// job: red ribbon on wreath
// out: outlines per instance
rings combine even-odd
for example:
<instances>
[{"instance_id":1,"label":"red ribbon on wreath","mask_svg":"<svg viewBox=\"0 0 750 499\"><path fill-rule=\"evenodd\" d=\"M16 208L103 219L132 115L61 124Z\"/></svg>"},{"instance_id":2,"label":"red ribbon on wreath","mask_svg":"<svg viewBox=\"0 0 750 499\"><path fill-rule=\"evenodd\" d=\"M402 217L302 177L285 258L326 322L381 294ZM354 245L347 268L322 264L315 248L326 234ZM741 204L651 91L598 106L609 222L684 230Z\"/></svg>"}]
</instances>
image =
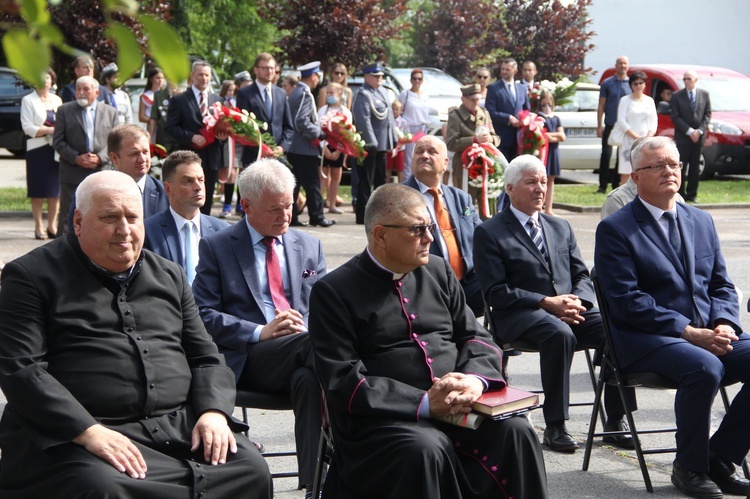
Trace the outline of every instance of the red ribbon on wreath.
<instances>
[{"instance_id":1,"label":"red ribbon on wreath","mask_svg":"<svg viewBox=\"0 0 750 499\"><path fill-rule=\"evenodd\" d=\"M490 217L489 201L487 190L489 176L494 173L495 158L501 155L500 151L491 143L474 143L464 151L461 156L463 165L471 179L477 179L481 178L482 183L481 187L479 207L482 214L486 219Z\"/></svg>"}]
</instances>

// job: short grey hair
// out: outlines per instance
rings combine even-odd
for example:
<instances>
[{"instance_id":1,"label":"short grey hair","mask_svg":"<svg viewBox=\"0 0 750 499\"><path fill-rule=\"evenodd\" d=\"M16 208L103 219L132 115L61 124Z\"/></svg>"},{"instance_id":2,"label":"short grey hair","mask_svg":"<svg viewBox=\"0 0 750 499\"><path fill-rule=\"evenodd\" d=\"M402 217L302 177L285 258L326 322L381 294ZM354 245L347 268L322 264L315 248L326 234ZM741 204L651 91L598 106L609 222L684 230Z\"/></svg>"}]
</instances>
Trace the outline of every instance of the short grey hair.
<instances>
[{"instance_id":1,"label":"short grey hair","mask_svg":"<svg viewBox=\"0 0 750 499\"><path fill-rule=\"evenodd\" d=\"M79 77L76 81L76 86L79 84L87 84L91 85L94 89L98 90L100 88L100 84L94 77L86 75L86 76Z\"/></svg>"},{"instance_id":2,"label":"short grey hair","mask_svg":"<svg viewBox=\"0 0 750 499\"><path fill-rule=\"evenodd\" d=\"M526 154L526 155L517 156L509 164L504 173L504 178L506 189L507 190L509 185L517 187L524 173L536 174L546 176L547 174L546 167L538 157Z\"/></svg>"},{"instance_id":3,"label":"short grey hair","mask_svg":"<svg viewBox=\"0 0 750 499\"><path fill-rule=\"evenodd\" d=\"M679 153L675 144L671 138L663 136L656 136L639 139L634 144L630 153L631 159L631 163L633 166L633 171L637 170L638 167L642 166L641 161L642 153L644 149L651 151L662 149L666 149L668 150L679 158Z\"/></svg>"},{"instance_id":4,"label":"short grey hair","mask_svg":"<svg viewBox=\"0 0 750 499\"><path fill-rule=\"evenodd\" d=\"M192 63L191 68L191 73L195 72L196 68L205 66L211 69L211 64L204 60L196 60Z\"/></svg>"},{"instance_id":5,"label":"short grey hair","mask_svg":"<svg viewBox=\"0 0 750 499\"><path fill-rule=\"evenodd\" d=\"M75 192L76 207L84 216L92 206L92 199L94 194L101 191L110 192L131 193L140 199L141 195L140 190L132 177L124 173L112 170L104 170L92 174L88 176L80 183ZM142 211L142 203L138 203L138 205Z\"/></svg>"},{"instance_id":6,"label":"short grey hair","mask_svg":"<svg viewBox=\"0 0 750 499\"><path fill-rule=\"evenodd\" d=\"M253 163L246 168L240 175L238 182L240 194L241 198L247 199L251 203L258 203L265 193L272 194L280 194L293 193L296 183L295 178L289 168L279 161L271 158L264 158Z\"/></svg>"},{"instance_id":7,"label":"short grey hair","mask_svg":"<svg viewBox=\"0 0 750 499\"><path fill-rule=\"evenodd\" d=\"M364 222L366 234L370 238L376 225L381 225L396 222L403 217L405 213L416 208L421 208L425 206L425 201L421 193L417 190L402 184L395 184L389 183L378 187L372 194L365 208Z\"/></svg>"}]
</instances>

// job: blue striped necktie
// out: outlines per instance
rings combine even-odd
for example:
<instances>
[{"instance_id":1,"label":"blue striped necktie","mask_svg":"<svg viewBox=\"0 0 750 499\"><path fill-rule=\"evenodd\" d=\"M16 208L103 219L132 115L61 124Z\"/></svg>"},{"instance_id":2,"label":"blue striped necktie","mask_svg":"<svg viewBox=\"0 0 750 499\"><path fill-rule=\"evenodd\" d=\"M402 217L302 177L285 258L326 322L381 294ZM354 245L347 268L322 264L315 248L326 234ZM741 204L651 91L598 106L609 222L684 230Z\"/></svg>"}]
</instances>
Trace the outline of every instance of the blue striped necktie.
<instances>
[{"instance_id":1,"label":"blue striped necktie","mask_svg":"<svg viewBox=\"0 0 750 499\"><path fill-rule=\"evenodd\" d=\"M548 254L544 244L542 233L539 227L533 218L529 218L529 219L526 225L529 227L529 234L532 240L540 252L544 260L548 267L550 266L550 262Z\"/></svg>"}]
</instances>

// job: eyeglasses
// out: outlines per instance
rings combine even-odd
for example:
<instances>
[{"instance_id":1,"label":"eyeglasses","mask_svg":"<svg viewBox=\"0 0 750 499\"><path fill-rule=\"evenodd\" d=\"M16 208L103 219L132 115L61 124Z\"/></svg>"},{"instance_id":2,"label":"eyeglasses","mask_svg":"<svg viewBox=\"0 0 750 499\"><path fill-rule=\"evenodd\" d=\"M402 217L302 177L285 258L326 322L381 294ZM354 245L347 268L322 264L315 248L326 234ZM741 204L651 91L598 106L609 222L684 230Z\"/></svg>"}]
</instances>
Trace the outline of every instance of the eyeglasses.
<instances>
[{"instance_id":1,"label":"eyeglasses","mask_svg":"<svg viewBox=\"0 0 750 499\"><path fill-rule=\"evenodd\" d=\"M334 73L332 74L342 76L346 74L345 72L339 71L334 71Z\"/></svg>"},{"instance_id":2,"label":"eyeglasses","mask_svg":"<svg viewBox=\"0 0 750 499\"><path fill-rule=\"evenodd\" d=\"M414 81L421 81L424 79L421 77L412 77L411 79Z\"/></svg>"},{"instance_id":3,"label":"eyeglasses","mask_svg":"<svg viewBox=\"0 0 750 499\"><path fill-rule=\"evenodd\" d=\"M693 78L683 78L683 81L693 81Z\"/></svg>"},{"instance_id":4,"label":"eyeglasses","mask_svg":"<svg viewBox=\"0 0 750 499\"><path fill-rule=\"evenodd\" d=\"M662 173L668 167L673 171L681 170L683 165L682 161L677 163L663 163L651 166L642 167L635 170L636 171L642 171L647 170L652 171L655 173Z\"/></svg>"},{"instance_id":5,"label":"eyeglasses","mask_svg":"<svg viewBox=\"0 0 750 499\"><path fill-rule=\"evenodd\" d=\"M430 223L432 224L422 225L405 226L399 225L388 225L384 224L381 226L388 228L398 228L405 229L409 230L412 235L417 238L421 238L425 236L426 232L434 233L436 225L435 223Z\"/></svg>"},{"instance_id":6,"label":"eyeglasses","mask_svg":"<svg viewBox=\"0 0 750 499\"><path fill-rule=\"evenodd\" d=\"M267 71L275 71L275 67L271 66L258 66L257 69Z\"/></svg>"},{"instance_id":7,"label":"eyeglasses","mask_svg":"<svg viewBox=\"0 0 750 499\"><path fill-rule=\"evenodd\" d=\"M477 75L476 78L479 79L489 79L489 75Z\"/></svg>"}]
</instances>

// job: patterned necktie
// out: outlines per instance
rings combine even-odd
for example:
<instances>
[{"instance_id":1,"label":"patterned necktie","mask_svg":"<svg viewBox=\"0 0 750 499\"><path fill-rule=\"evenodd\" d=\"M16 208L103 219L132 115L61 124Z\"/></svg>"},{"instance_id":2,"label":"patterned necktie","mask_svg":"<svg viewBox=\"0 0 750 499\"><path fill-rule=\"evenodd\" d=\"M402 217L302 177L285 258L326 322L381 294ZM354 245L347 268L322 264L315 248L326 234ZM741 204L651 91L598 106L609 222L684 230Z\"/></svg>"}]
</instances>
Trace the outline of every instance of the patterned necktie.
<instances>
[{"instance_id":1,"label":"patterned necktie","mask_svg":"<svg viewBox=\"0 0 750 499\"><path fill-rule=\"evenodd\" d=\"M430 188L428 191L434 199L434 208L436 216L436 221L439 227L448 251L449 262L459 280L461 280L464 274L464 265L456 238L454 229L451 223L449 213L445 208L438 190L435 188Z\"/></svg>"},{"instance_id":2,"label":"patterned necktie","mask_svg":"<svg viewBox=\"0 0 750 499\"><path fill-rule=\"evenodd\" d=\"M513 81L512 83L508 83L508 90L514 101L515 101L516 97L516 94Z\"/></svg>"},{"instance_id":3,"label":"patterned necktie","mask_svg":"<svg viewBox=\"0 0 750 499\"><path fill-rule=\"evenodd\" d=\"M688 91L689 98L691 106L691 108L694 112L695 108L695 95L693 91L691 90L692 91Z\"/></svg>"},{"instance_id":4,"label":"patterned necktie","mask_svg":"<svg viewBox=\"0 0 750 499\"><path fill-rule=\"evenodd\" d=\"M670 244L674 250L678 257L680 261L684 266L682 251L681 239L679 231L677 226L676 219L676 214L672 212L664 212L663 217L667 218L669 225L669 240Z\"/></svg>"},{"instance_id":5,"label":"patterned necktie","mask_svg":"<svg viewBox=\"0 0 750 499\"><path fill-rule=\"evenodd\" d=\"M533 218L529 218L529 219L526 225L529 227L529 234L532 240L540 252L544 260L548 267L550 267L550 262L548 254L544 244L542 233L539 227Z\"/></svg>"},{"instance_id":6,"label":"patterned necktie","mask_svg":"<svg viewBox=\"0 0 750 499\"><path fill-rule=\"evenodd\" d=\"M270 93L268 87L265 87L264 91L265 107L266 113L268 118L272 118L272 102Z\"/></svg>"},{"instance_id":7,"label":"patterned necktie","mask_svg":"<svg viewBox=\"0 0 750 499\"><path fill-rule=\"evenodd\" d=\"M184 258L184 265L188 279L189 284L192 284L196 274L195 270L197 265L197 256L195 252L195 241L193 228L193 224L191 221L187 221L183 227L185 235Z\"/></svg>"},{"instance_id":8,"label":"patterned necktie","mask_svg":"<svg viewBox=\"0 0 750 499\"><path fill-rule=\"evenodd\" d=\"M277 241L275 237L264 237L263 242L267 246L266 257L266 265L269 289L275 308L281 311L289 310L291 307L285 295L284 290L280 264L278 257L274 248Z\"/></svg>"},{"instance_id":9,"label":"patterned necktie","mask_svg":"<svg viewBox=\"0 0 750 499\"><path fill-rule=\"evenodd\" d=\"M204 92L199 92L200 95L199 100L199 105L201 116L206 116L207 114L207 107L206 98Z\"/></svg>"}]
</instances>

